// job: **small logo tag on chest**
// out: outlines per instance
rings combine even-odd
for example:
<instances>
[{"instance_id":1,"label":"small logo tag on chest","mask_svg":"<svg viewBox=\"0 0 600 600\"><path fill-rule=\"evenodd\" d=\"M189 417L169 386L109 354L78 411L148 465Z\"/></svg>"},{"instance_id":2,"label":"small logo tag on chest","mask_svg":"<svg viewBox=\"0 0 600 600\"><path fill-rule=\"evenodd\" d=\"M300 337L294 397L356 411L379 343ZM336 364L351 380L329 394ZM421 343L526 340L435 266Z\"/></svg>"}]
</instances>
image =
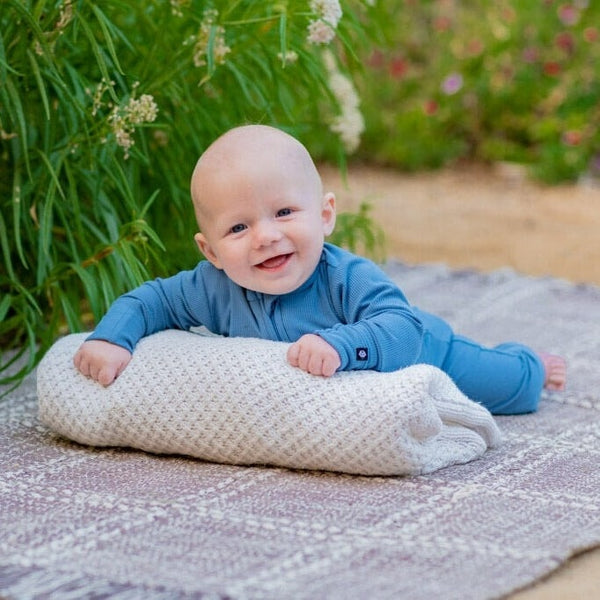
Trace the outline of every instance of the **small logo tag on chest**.
<instances>
[{"instance_id":1,"label":"small logo tag on chest","mask_svg":"<svg viewBox=\"0 0 600 600\"><path fill-rule=\"evenodd\" d=\"M368 349L364 347L360 347L356 348L356 360L359 361L364 361L368 360Z\"/></svg>"}]
</instances>

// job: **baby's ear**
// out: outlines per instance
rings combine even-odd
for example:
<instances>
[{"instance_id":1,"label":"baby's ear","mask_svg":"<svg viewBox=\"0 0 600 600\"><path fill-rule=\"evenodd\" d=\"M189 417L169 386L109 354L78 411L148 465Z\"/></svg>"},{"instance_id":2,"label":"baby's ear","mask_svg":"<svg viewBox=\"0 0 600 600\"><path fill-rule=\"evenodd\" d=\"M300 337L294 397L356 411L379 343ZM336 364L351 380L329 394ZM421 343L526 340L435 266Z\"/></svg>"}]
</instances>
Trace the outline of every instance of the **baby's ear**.
<instances>
[{"instance_id":1,"label":"baby's ear","mask_svg":"<svg viewBox=\"0 0 600 600\"><path fill-rule=\"evenodd\" d=\"M216 255L213 251L205 235L200 232L195 234L194 239L200 251L205 257L210 262L218 269L223 269Z\"/></svg>"},{"instance_id":2,"label":"baby's ear","mask_svg":"<svg viewBox=\"0 0 600 600\"><path fill-rule=\"evenodd\" d=\"M324 236L327 236L331 234L335 226L336 218L336 206L335 195L331 192L329 192L324 195L322 203L322 214L321 212Z\"/></svg>"}]
</instances>

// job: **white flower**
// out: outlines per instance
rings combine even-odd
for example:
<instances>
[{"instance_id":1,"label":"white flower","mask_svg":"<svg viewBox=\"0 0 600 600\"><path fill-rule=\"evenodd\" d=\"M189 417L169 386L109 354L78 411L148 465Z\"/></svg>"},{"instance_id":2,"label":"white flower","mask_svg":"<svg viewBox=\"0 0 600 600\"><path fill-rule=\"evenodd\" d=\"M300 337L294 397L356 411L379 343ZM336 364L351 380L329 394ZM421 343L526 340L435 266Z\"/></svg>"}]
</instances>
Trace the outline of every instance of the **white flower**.
<instances>
[{"instance_id":1,"label":"white flower","mask_svg":"<svg viewBox=\"0 0 600 600\"><path fill-rule=\"evenodd\" d=\"M63 34L65 29L73 19L74 15L73 11L72 0L64 0L61 4L59 14L59 18L56 23L53 30L44 32L43 34L51 51L53 51L57 38ZM40 42L37 38L34 43L34 50L38 55L43 56L44 52Z\"/></svg>"},{"instance_id":2,"label":"white flower","mask_svg":"<svg viewBox=\"0 0 600 600\"><path fill-rule=\"evenodd\" d=\"M319 44L327 44L332 41L335 36L335 30L329 25L322 21L312 21L307 28L309 33L307 37L308 42L318 45Z\"/></svg>"},{"instance_id":3,"label":"white flower","mask_svg":"<svg viewBox=\"0 0 600 600\"><path fill-rule=\"evenodd\" d=\"M156 118L158 112L158 108L152 95L144 94L139 99L131 98L125 108L125 114L130 124L134 125L146 122L153 122Z\"/></svg>"},{"instance_id":4,"label":"white flower","mask_svg":"<svg viewBox=\"0 0 600 600\"><path fill-rule=\"evenodd\" d=\"M338 70L334 57L330 52L325 52L324 60L329 76L329 86L340 107L341 113L335 117L330 125L330 129L339 136L347 152L351 153L358 148L361 135L365 128L364 119L359 108L360 100L351 80Z\"/></svg>"},{"instance_id":5,"label":"white flower","mask_svg":"<svg viewBox=\"0 0 600 600\"><path fill-rule=\"evenodd\" d=\"M71 21L73 18L73 13L72 0L64 0L64 1L60 9L60 14L59 19L55 26L55 30L62 32Z\"/></svg>"},{"instance_id":6,"label":"white flower","mask_svg":"<svg viewBox=\"0 0 600 600\"><path fill-rule=\"evenodd\" d=\"M311 21L308 26L308 34L307 39L309 43L316 44L328 44L335 36L335 31L342 16L342 11L339 0L311 0L310 5L311 11L317 15L317 18Z\"/></svg>"},{"instance_id":7,"label":"white flower","mask_svg":"<svg viewBox=\"0 0 600 600\"><path fill-rule=\"evenodd\" d=\"M105 92L115 85L115 82L112 80L108 82L103 78L98 85L97 85L93 95L92 116L96 116L96 115L105 105L103 98ZM86 93L91 96L92 94L91 90L88 88L85 89Z\"/></svg>"},{"instance_id":8,"label":"white flower","mask_svg":"<svg viewBox=\"0 0 600 600\"><path fill-rule=\"evenodd\" d=\"M279 60L284 63L293 63L297 62L298 58L298 54L295 51L291 50L287 50L285 53L285 57L280 51L277 55Z\"/></svg>"},{"instance_id":9,"label":"white flower","mask_svg":"<svg viewBox=\"0 0 600 600\"><path fill-rule=\"evenodd\" d=\"M310 7L313 12L319 15L319 17L330 23L333 28L336 28L342 15L342 11L339 0L311 0Z\"/></svg>"},{"instance_id":10,"label":"white flower","mask_svg":"<svg viewBox=\"0 0 600 600\"><path fill-rule=\"evenodd\" d=\"M218 16L218 12L214 9L208 9L204 11L200 29L196 37L196 42L194 49L193 62L196 67L200 67L207 64L206 57L212 29L215 28L212 48L214 60L216 64L223 64L225 61L225 56L232 50L225 42L225 29L221 26L214 26L215 22Z\"/></svg>"},{"instance_id":11,"label":"white flower","mask_svg":"<svg viewBox=\"0 0 600 600\"><path fill-rule=\"evenodd\" d=\"M190 6L190 0L170 0L171 10L172 15L178 17L183 17L183 8Z\"/></svg>"},{"instance_id":12,"label":"white flower","mask_svg":"<svg viewBox=\"0 0 600 600\"><path fill-rule=\"evenodd\" d=\"M115 113L109 119L117 144L125 150L124 157L125 159L129 158L129 151L134 142L131 136L132 130L129 129L126 122L122 117Z\"/></svg>"},{"instance_id":13,"label":"white flower","mask_svg":"<svg viewBox=\"0 0 600 600\"><path fill-rule=\"evenodd\" d=\"M118 106L114 107L109 117L109 122L117 144L125 150L125 159L129 158L129 150L135 143L132 136L135 131L135 126L143 123L155 121L158 112L158 108L152 95L144 94L138 99L133 97L129 99L128 103L122 107Z\"/></svg>"},{"instance_id":14,"label":"white flower","mask_svg":"<svg viewBox=\"0 0 600 600\"><path fill-rule=\"evenodd\" d=\"M354 109L346 112L334 118L333 122L330 126L331 131L338 134L347 152L352 153L357 149L360 143L361 135L365 128L364 118L358 109Z\"/></svg>"}]
</instances>

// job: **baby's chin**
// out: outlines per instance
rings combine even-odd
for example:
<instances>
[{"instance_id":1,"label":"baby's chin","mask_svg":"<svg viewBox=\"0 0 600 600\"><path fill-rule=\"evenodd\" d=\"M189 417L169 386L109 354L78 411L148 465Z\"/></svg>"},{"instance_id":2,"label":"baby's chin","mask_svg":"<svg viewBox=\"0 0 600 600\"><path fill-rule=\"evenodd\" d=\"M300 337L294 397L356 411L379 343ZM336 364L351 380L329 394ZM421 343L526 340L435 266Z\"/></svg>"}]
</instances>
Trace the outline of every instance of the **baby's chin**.
<instances>
[{"instance_id":1,"label":"baby's chin","mask_svg":"<svg viewBox=\"0 0 600 600\"><path fill-rule=\"evenodd\" d=\"M241 284L241 287L244 287L249 290L268 295L285 295L294 292L304 285L304 284L311 276L302 276L304 277L292 278L284 278L267 281L260 281L246 282L246 285Z\"/></svg>"},{"instance_id":2,"label":"baby's chin","mask_svg":"<svg viewBox=\"0 0 600 600\"><path fill-rule=\"evenodd\" d=\"M245 288L258 293L269 295L285 295L293 292L300 288L303 285L304 281L302 281L296 284L290 284L286 285L282 282L281 284L275 283L268 285L267 284L263 285L258 284L249 286Z\"/></svg>"}]
</instances>

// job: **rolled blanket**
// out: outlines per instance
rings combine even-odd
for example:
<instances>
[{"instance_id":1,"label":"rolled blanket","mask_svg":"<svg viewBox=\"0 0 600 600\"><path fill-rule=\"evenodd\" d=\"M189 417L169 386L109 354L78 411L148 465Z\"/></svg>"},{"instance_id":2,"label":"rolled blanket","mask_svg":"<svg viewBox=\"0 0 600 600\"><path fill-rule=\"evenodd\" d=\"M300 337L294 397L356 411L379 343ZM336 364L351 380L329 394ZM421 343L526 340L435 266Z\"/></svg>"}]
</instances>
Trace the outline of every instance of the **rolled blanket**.
<instances>
[{"instance_id":1,"label":"rolled blanket","mask_svg":"<svg viewBox=\"0 0 600 600\"><path fill-rule=\"evenodd\" d=\"M465 397L444 372L432 366L417 365L386 374L372 371L340 372L329 378L315 377L289 365L286 360L287 343L248 338L223 338L169 330L142 339L126 369L107 389L81 375L73 365L73 355L88 334L71 334L59 340L50 348L37 369L40 420L57 433L79 443L96 446L130 447L154 453L186 455L214 462L249 465L263 464L302 469L314 469L369 475L404 475L429 473L440 468L473 460L500 442L500 432L488 410Z\"/></svg>"}]
</instances>

